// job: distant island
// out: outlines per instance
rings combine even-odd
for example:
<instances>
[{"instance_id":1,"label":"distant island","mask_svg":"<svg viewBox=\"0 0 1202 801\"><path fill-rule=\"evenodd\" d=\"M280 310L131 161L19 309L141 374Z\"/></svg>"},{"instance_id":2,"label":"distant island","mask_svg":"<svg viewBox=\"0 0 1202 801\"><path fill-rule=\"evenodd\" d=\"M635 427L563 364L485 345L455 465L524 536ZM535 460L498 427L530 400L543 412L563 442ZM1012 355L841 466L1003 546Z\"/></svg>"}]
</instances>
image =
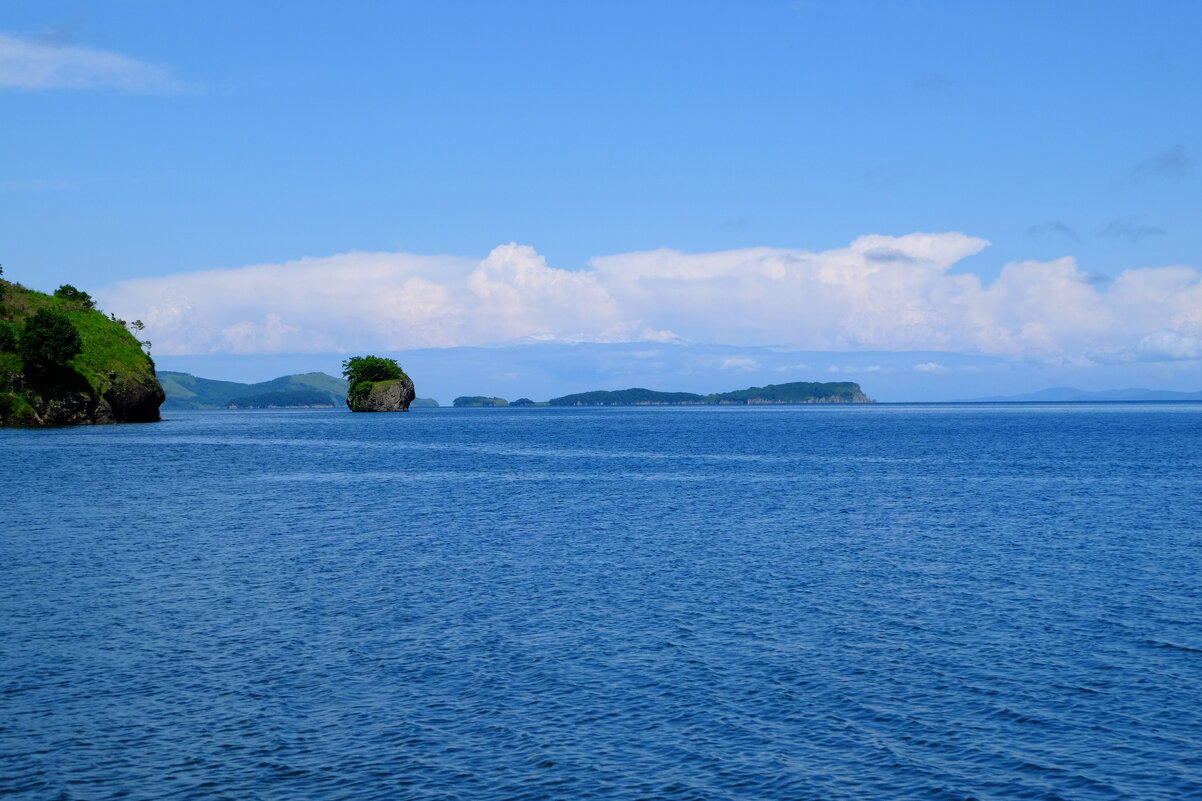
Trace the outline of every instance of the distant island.
<instances>
[{"instance_id":1,"label":"distant island","mask_svg":"<svg viewBox=\"0 0 1202 801\"><path fill-rule=\"evenodd\" d=\"M859 385L853 382L795 382L784 384L755 387L723 393L705 395L683 392L666 392L640 388L611 391L594 391L572 394L541 402L523 398L510 402L503 398L486 396L460 396L453 401L453 406L459 408L559 406L642 406L805 404L827 404L874 403L872 399L863 393Z\"/></svg>"},{"instance_id":2,"label":"distant island","mask_svg":"<svg viewBox=\"0 0 1202 801\"><path fill-rule=\"evenodd\" d=\"M165 392L156 378L154 365L145 349L151 345L134 336L144 328L140 321L127 322L97 310L89 294L70 285L60 286L52 296L0 279L0 427L39 427L158 421Z\"/></svg>"},{"instance_id":3,"label":"distant island","mask_svg":"<svg viewBox=\"0 0 1202 801\"><path fill-rule=\"evenodd\" d=\"M503 407L511 405L506 399L497 397L473 396L461 396L454 399L452 403L453 407L459 408L470 407Z\"/></svg>"},{"instance_id":4,"label":"distant island","mask_svg":"<svg viewBox=\"0 0 1202 801\"><path fill-rule=\"evenodd\" d=\"M853 382L794 382L784 384L755 387L723 393L704 395L681 392L662 392L639 388L615 391L597 391L573 394L551 399L548 404L556 406L711 405L759 405L763 404L870 403L875 402L863 393L859 385Z\"/></svg>"},{"instance_id":5,"label":"distant island","mask_svg":"<svg viewBox=\"0 0 1202 801\"><path fill-rule=\"evenodd\" d=\"M289 375L258 383L245 383L208 379L181 372L161 371L158 375L167 396L162 409L262 409L341 408L346 402L348 382L321 372ZM417 398L411 403L410 407L435 407L439 406L437 400Z\"/></svg>"}]
</instances>

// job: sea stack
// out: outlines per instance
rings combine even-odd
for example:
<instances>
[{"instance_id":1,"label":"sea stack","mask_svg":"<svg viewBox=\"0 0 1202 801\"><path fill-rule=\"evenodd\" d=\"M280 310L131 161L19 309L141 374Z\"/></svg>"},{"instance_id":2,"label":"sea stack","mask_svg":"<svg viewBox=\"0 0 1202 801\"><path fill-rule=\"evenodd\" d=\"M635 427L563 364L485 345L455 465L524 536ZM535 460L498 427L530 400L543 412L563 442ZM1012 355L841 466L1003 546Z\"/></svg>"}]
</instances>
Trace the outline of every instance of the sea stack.
<instances>
[{"instance_id":1,"label":"sea stack","mask_svg":"<svg viewBox=\"0 0 1202 801\"><path fill-rule=\"evenodd\" d=\"M414 382L406 375L399 378L381 381L364 381L354 387L348 394L346 403L349 409L354 412L407 412L410 404L415 398Z\"/></svg>"}]
</instances>

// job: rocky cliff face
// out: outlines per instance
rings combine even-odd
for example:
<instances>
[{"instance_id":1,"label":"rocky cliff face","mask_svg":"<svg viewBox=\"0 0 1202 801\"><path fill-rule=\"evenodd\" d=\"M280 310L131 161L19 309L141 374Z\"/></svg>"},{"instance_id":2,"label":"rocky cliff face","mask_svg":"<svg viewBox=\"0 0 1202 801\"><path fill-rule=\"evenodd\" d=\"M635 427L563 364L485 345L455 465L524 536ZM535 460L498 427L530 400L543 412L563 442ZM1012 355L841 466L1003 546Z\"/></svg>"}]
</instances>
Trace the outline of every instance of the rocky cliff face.
<instances>
[{"instance_id":1,"label":"rocky cliff face","mask_svg":"<svg viewBox=\"0 0 1202 801\"><path fill-rule=\"evenodd\" d=\"M110 387L103 395L102 402L107 402L111 409L115 422L156 422L161 420L159 408L165 400L165 392L157 380L151 381L144 380Z\"/></svg>"},{"instance_id":2,"label":"rocky cliff face","mask_svg":"<svg viewBox=\"0 0 1202 801\"><path fill-rule=\"evenodd\" d=\"M155 422L161 420L159 408L165 398L164 391L155 379L152 368L148 377L144 374L124 376L110 370L110 381L99 391L91 386L79 373L72 371L51 379L30 383L20 376L9 379L10 395L5 403L0 403L0 426L37 427L80 425L97 425L130 422Z\"/></svg>"},{"instance_id":3,"label":"rocky cliff face","mask_svg":"<svg viewBox=\"0 0 1202 801\"><path fill-rule=\"evenodd\" d=\"M347 406L354 412L401 412L408 411L409 405L416 398L413 381L406 376L398 379L376 382L362 382L353 387L347 398Z\"/></svg>"}]
</instances>

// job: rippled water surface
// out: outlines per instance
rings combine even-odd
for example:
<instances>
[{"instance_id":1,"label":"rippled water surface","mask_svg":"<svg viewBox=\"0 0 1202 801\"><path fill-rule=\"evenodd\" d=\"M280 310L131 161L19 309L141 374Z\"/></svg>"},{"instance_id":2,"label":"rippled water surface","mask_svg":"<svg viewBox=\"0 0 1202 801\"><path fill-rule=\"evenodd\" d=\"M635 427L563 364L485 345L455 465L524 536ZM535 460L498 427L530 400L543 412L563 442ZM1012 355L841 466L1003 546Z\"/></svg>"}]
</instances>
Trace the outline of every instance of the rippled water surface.
<instances>
[{"instance_id":1,"label":"rippled water surface","mask_svg":"<svg viewBox=\"0 0 1202 801\"><path fill-rule=\"evenodd\" d=\"M1202 796L1202 405L418 410L399 416L324 411L181 413L158 425L0 433L0 794L29 799L1170 799Z\"/></svg>"}]
</instances>

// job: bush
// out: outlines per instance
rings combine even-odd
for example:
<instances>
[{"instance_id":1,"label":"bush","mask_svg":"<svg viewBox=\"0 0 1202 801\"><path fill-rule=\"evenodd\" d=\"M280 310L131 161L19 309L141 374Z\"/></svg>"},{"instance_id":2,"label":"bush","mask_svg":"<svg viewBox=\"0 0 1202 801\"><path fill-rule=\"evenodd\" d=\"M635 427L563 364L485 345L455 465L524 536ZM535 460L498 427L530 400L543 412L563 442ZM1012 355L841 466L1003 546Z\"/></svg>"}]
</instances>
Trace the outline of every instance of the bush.
<instances>
[{"instance_id":1,"label":"bush","mask_svg":"<svg viewBox=\"0 0 1202 801\"><path fill-rule=\"evenodd\" d=\"M350 357L342 363L342 373L349 384L349 391L353 391L357 385L363 382L373 382L393 380L404 377L404 372L395 360L374 356Z\"/></svg>"},{"instance_id":2,"label":"bush","mask_svg":"<svg viewBox=\"0 0 1202 801\"><path fill-rule=\"evenodd\" d=\"M82 341L78 331L65 314L48 308L41 308L27 320L18 342L18 352L22 359L26 373L43 374L65 365L82 350Z\"/></svg>"},{"instance_id":3,"label":"bush","mask_svg":"<svg viewBox=\"0 0 1202 801\"><path fill-rule=\"evenodd\" d=\"M60 286L55 292L54 296L62 299L86 309L94 309L95 303L91 296L87 293L68 284Z\"/></svg>"},{"instance_id":4,"label":"bush","mask_svg":"<svg viewBox=\"0 0 1202 801\"><path fill-rule=\"evenodd\" d=\"M17 333L15 325L4 321L0 321L0 353L7 352L16 352L17 348Z\"/></svg>"}]
</instances>

